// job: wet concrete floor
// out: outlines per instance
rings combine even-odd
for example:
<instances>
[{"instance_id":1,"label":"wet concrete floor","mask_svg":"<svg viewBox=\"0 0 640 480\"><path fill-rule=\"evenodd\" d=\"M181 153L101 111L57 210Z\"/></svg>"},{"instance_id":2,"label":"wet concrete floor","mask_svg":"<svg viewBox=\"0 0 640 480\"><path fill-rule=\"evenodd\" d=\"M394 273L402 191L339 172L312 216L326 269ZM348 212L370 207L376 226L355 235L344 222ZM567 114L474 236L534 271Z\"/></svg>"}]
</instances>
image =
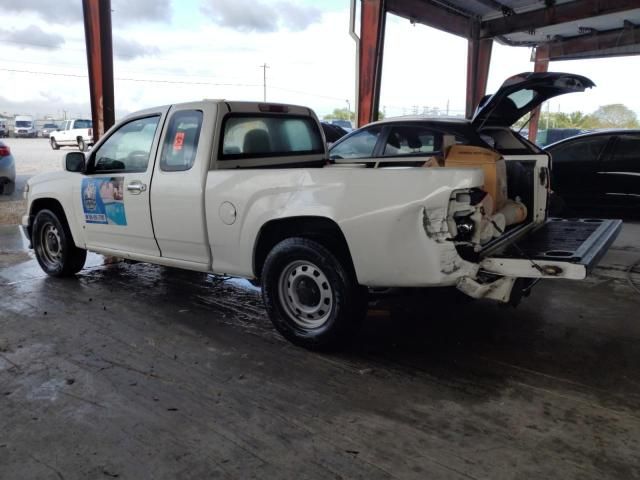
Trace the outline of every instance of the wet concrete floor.
<instances>
[{"instance_id":1,"label":"wet concrete floor","mask_svg":"<svg viewBox=\"0 0 640 480\"><path fill-rule=\"evenodd\" d=\"M438 291L416 296L374 301L362 333L350 351L331 355L311 353L288 344L275 333L265 315L258 291L248 283L142 264L117 263L105 265L102 257L92 254L88 267L74 279L60 280L45 277L13 229L0 230L0 479L199 479L210 478L513 479L632 479L640 476L640 296L628 284L623 269L640 257L640 236L627 232L593 277L586 282L550 281L540 283L517 309L480 302L459 302L447 292Z\"/></svg>"}]
</instances>

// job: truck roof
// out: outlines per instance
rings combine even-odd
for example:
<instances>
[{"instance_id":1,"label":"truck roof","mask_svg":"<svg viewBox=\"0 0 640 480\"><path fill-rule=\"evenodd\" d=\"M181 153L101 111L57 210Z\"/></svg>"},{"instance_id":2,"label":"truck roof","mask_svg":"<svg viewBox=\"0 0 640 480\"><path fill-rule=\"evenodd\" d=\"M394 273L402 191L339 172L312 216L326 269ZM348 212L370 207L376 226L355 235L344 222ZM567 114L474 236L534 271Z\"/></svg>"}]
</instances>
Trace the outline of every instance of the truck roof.
<instances>
[{"instance_id":1,"label":"truck roof","mask_svg":"<svg viewBox=\"0 0 640 480\"><path fill-rule=\"evenodd\" d=\"M241 101L221 99L203 99L190 102L183 102L152 107L133 112L125 117L136 116L147 113L156 112L162 110L167 110L172 107L194 106L198 104L212 103L226 105L229 112L246 113L278 113L294 115L311 116L315 116L313 110L308 107L304 106L271 102Z\"/></svg>"}]
</instances>

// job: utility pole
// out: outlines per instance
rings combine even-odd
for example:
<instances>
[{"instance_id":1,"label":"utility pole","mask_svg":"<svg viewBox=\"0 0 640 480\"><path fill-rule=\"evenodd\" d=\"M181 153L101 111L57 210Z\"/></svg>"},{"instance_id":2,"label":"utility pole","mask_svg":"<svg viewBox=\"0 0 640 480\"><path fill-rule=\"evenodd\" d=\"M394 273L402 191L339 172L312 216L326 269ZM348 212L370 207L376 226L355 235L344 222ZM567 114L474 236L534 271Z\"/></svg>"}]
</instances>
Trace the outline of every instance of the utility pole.
<instances>
[{"instance_id":1,"label":"utility pole","mask_svg":"<svg viewBox=\"0 0 640 480\"><path fill-rule=\"evenodd\" d=\"M347 103L347 108L348 120L351 121L351 111L349 98L344 101Z\"/></svg>"},{"instance_id":2,"label":"utility pole","mask_svg":"<svg viewBox=\"0 0 640 480\"><path fill-rule=\"evenodd\" d=\"M549 129L550 111L550 104L551 103L547 102L546 109L547 118L546 119L546 127L547 131Z\"/></svg>"},{"instance_id":3,"label":"utility pole","mask_svg":"<svg viewBox=\"0 0 640 480\"><path fill-rule=\"evenodd\" d=\"M266 102L266 69L269 68L271 68L265 63L259 67L263 69L263 101Z\"/></svg>"}]
</instances>

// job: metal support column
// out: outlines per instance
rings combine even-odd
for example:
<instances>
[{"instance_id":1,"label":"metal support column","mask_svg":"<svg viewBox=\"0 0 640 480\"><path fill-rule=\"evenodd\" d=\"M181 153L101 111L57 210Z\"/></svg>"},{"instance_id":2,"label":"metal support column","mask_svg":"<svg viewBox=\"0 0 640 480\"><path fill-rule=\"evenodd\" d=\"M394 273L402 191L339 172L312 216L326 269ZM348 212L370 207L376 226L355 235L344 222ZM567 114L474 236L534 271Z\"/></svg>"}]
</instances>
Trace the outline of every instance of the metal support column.
<instances>
[{"instance_id":1,"label":"metal support column","mask_svg":"<svg viewBox=\"0 0 640 480\"><path fill-rule=\"evenodd\" d=\"M471 33L468 40L466 99L466 105L465 114L467 118L471 118L478 104L486 92L487 83L492 51L493 39L480 39L480 23L474 22L471 27Z\"/></svg>"},{"instance_id":2,"label":"metal support column","mask_svg":"<svg viewBox=\"0 0 640 480\"><path fill-rule=\"evenodd\" d=\"M83 10L90 92L94 141L98 140L115 122L114 93L113 64L111 14L111 0L82 0Z\"/></svg>"},{"instance_id":3,"label":"metal support column","mask_svg":"<svg viewBox=\"0 0 640 480\"><path fill-rule=\"evenodd\" d=\"M547 72L549 64L549 46L545 44L546 45L540 45L536 47L534 59L534 72ZM529 131L528 138L531 142L535 142L537 137L541 105L532 111L532 116L529 125Z\"/></svg>"},{"instance_id":4,"label":"metal support column","mask_svg":"<svg viewBox=\"0 0 640 480\"><path fill-rule=\"evenodd\" d=\"M357 123L359 127L378 119L384 38L386 13L384 6L385 0L361 0L360 66L358 96L358 114Z\"/></svg>"}]
</instances>

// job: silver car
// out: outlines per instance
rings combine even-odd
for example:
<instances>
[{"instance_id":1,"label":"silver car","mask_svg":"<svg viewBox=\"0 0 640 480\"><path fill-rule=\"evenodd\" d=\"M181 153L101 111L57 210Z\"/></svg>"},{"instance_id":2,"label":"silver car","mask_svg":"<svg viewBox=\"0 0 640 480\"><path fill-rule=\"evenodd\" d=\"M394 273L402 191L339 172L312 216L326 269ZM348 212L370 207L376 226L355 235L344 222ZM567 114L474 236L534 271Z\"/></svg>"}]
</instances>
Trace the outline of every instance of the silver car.
<instances>
[{"instance_id":1,"label":"silver car","mask_svg":"<svg viewBox=\"0 0 640 480\"><path fill-rule=\"evenodd\" d=\"M43 138L49 138L50 134L55 131L59 129L58 125L57 125L53 123L45 123L41 129L40 128L39 135Z\"/></svg>"},{"instance_id":2,"label":"silver car","mask_svg":"<svg viewBox=\"0 0 640 480\"><path fill-rule=\"evenodd\" d=\"M6 144L0 141L0 194L7 194L9 195L13 193L15 186L15 178L16 174L15 169L15 161L10 149Z\"/></svg>"}]
</instances>

